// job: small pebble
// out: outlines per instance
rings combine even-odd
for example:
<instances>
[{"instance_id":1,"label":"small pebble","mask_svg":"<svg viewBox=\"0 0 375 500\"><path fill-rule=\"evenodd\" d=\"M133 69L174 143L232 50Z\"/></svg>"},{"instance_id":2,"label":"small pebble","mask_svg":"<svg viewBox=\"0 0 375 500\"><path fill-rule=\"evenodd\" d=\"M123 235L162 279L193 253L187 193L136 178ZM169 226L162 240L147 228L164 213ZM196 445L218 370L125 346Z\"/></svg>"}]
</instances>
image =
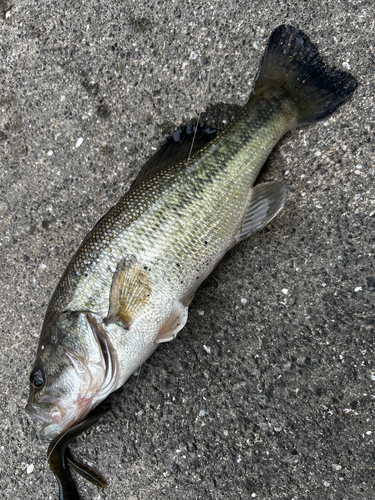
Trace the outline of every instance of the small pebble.
<instances>
[{"instance_id":1,"label":"small pebble","mask_svg":"<svg viewBox=\"0 0 375 500\"><path fill-rule=\"evenodd\" d=\"M52 156L53 155L53 151L51 150L50 149L47 153L48 156Z\"/></svg>"},{"instance_id":2,"label":"small pebble","mask_svg":"<svg viewBox=\"0 0 375 500\"><path fill-rule=\"evenodd\" d=\"M288 289L284 289L286 288L282 289L282 293L286 295L289 293Z\"/></svg>"},{"instance_id":3,"label":"small pebble","mask_svg":"<svg viewBox=\"0 0 375 500\"><path fill-rule=\"evenodd\" d=\"M83 138L81 137L79 138L78 138L77 142L76 140L75 148L78 148L83 142Z\"/></svg>"},{"instance_id":4,"label":"small pebble","mask_svg":"<svg viewBox=\"0 0 375 500\"><path fill-rule=\"evenodd\" d=\"M31 464L27 466L27 474L31 474L34 470L34 466L35 465Z\"/></svg>"}]
</instances>

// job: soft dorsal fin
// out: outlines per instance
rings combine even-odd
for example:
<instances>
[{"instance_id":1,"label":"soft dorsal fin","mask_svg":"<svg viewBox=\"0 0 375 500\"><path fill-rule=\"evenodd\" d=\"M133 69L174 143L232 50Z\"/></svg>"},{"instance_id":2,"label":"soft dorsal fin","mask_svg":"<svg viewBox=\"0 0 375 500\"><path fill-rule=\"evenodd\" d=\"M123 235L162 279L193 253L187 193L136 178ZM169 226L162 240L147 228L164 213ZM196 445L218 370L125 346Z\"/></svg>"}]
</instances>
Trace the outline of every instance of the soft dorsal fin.
<instances>
[{"instance_id":1,"label":"soft dorsal fin","mask_svg":"<svg viewBox=\"0 0 375 500\"><path fill-rule=\"evenodd\" d=\"M131 189L136 187L148 178L154 175L159 171L171 166L180 164L183 161L188 159L190 153L191 157L210 143L217 136L217 130L203 125L191 125L178 128L173 135L166 140L158 151L148 160L133 183Z\"/></svg>"},{"instance_id":2,"label":"soft dorsal fin","mask_svg":"<svg viewBox=\"0 0 375 500\"><path fill-rule=\"evenodd\" d=\"M287 190L285 186L278 181L273 181L271 182L263 183L253 187L251 201L245 215L242 226L237 234L235 238L235 244L249 237L257 231L265 227L281 210L286 202L287 194Z\"/></svg>"},{"instance_id":3,"label":"soft dorsal fin","mask_svg":"<svg viewBox=\"0 0 375 500\"><path fill-rule=\"evenodd\" d=\"M130 256L120 261L114 274L110 293L109 308L108 315L106 319L107 324L112 323L121 322L127 330L139 314L141 310L147 302L152 289L151 284L151 279L147 270L137 260L134 256Z\"/></svg>"},{"instance_id":4,"label":"soft dorsal fin","mask_svg":"<svg viewBox=\"0 0 375 500\"><path fill-rule=\"evenodd\" d=\"M184 306L180 301L176 301L173 307L170 315L164 323L158 334L157 338L155 339L155 343L157 344L170 341L176 338L177 334L185 325L187 321L188 313L188 308Z\"/></svg>"}]
</instances>

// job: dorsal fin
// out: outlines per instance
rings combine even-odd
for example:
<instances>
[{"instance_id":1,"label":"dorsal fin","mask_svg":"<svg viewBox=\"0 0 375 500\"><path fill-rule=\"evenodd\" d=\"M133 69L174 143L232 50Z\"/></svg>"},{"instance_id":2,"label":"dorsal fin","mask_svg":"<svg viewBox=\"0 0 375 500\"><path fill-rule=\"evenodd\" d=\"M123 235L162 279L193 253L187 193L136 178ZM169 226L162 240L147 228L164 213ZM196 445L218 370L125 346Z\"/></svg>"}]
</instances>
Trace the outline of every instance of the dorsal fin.
<instances>
[{"instance_id":1,"label":"dorsal fin","mask_svg":"<svg viewBox=\"0 0 375 500\"><path fill-rule=\"evenodd\" d=\"M131 186L131 190L136 187L144 181L155 174L159 171L171 166L180 164L182 161L187 160L190 154L191 157L210 143L217 136L217 130L204 125L190 125L181 127L174 132L163 144L159 150L148 160Z\"/></svg>"}]
</instances>

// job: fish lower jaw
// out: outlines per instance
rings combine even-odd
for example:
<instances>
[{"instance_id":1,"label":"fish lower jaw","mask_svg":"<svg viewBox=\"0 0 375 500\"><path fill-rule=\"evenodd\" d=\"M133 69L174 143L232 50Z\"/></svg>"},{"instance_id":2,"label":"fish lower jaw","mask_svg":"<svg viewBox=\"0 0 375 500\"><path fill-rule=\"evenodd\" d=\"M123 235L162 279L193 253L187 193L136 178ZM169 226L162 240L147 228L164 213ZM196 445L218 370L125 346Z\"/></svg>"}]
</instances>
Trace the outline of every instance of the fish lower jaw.
<instances>
[{"instance_id":1,"label":"fish lower jaw","mask_svg":"<svg viewBox=\"0 0 375 500\"><path fill-rule=\"evenodd\" d=\"M48 424L59 425L61 422L64 415L65 417L65 412L62 408L57 405L53 405L55 410L53 413L46 410L41 409L37 404L29 403L26 406L25 411L32 417L48 425Z\"/></svg>"},{"instance_id":2,"label":"fish lower jaw","mask_svg":"<svg viewBox=\"0 0 375 500\"><path fill-rule=\"evenodd\" d=\"M65 428L58 425L49 423L45 425L39 430L38 435L40 440L44 443L49 443L58 435L66 431L69 427L69 426Z\"/></svg>"},{"instance_id":3,"label":"fish lower jaw","mask_svg":"<svg viewBox=\"0 0 375 500\"><path fill-rule=\"evenodd\" d=\"M76 423L84 418L95 405L93 396L84 396L72 405L66 406L64 408L62 401L56 402L48 409L42 408L36 403L28 403L25 409L29 416L44 423L38 433L42 442L47 443L53 440L55 436L64 432Z\"/></svg>"},{"instance_id":4,"label":"fish lower jaw","mask_svg":"<svg viewBox=\"0 0 375 500\"><path fill-rule=\"evenodd\" d=\"M55 423L50 421L45 424L39 431L39 436L42 442L47 443L51 442L56 436L65 432L72 426L81 420L84 419L91 409L93 405L87 404L83 410L77 415L74 410L70 412L68 410L64 419L61 419L59 423Z\"/></svg>"}]
</instances>

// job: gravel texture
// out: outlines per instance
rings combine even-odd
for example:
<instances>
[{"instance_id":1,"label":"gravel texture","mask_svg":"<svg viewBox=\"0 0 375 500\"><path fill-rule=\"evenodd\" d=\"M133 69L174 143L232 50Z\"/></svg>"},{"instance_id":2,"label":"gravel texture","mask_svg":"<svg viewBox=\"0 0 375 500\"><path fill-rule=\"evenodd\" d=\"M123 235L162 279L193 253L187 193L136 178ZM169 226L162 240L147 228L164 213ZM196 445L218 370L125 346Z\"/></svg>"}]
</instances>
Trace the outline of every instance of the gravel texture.
<instances>
[{"instance_id":1,"label":"gravel texture","mask_svg":"<svg viewBox=\"0 0 375 500\"><path fill-rule=\"evenodd\" d=\"M161 346L133 378L109 398L113 410L96 427L75 441L72 451L110 481L110 489L104 492L75 476L83 499L182 499L374 499L374 433L375 372L374 355L375 289L374 256L375 251L374 42L375 21L372 0L249 1L225 0L214 2L61 0L49 2L0 0L0 260L1 306L0 499L57 499L57 485L46 464L46 447L37 440L37 426L24 412L28 391L28 380L47 303L72 253L97 220L118 200L161 141L179 125L188 123L201 112L209 123L222 128L246 101L269 33L284 22L305 30L329 63L347 70L357 77L359 85L351 101L326 121L287 134L269 158L261 175L262 180L283 179L290 193L286 208L267 228L231 251L198 291L191 306L188 323L175 341ZM204 96L210 66L210 82Z\"/></svg>"}]
</instances>

